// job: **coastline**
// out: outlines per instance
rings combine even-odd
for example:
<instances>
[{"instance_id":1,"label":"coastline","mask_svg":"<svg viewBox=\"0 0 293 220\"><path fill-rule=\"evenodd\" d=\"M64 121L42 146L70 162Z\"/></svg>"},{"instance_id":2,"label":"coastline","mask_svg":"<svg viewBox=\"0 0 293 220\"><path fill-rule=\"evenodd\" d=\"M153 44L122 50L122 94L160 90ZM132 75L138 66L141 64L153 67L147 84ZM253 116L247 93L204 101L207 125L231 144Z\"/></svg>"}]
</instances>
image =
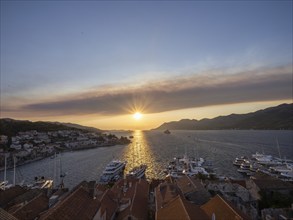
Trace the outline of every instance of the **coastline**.
<instances>
[{"instance_id":1,"label":"coastline","mask_svg":"<svg viewBox=\"0 0 293 220\"><path fill-rule=\"evenodd\" d=\"M130 142L128 143L123 144L121 143L113 144L103 145L93 146L81 147L73 149L67 149L63 148L58 151L56 151L57 154L65 152L80 151L92 149L103 147L111 147L119 145L126 145L130 143L132 142ZM21 163L17 164L16 163L16 167L19 167L28 164L45 159L49 157L51 157L55 155L55 152L53 153L43 157L39 157L29 160L27 160ZM9 170L13 169L14 167L13 163L12 165L10 165L12 164L8 165L6 169ZM5 170L5 167L3 166L4 167L0 167L0 172L1 172Z\"/></svg>"}]
</instances>

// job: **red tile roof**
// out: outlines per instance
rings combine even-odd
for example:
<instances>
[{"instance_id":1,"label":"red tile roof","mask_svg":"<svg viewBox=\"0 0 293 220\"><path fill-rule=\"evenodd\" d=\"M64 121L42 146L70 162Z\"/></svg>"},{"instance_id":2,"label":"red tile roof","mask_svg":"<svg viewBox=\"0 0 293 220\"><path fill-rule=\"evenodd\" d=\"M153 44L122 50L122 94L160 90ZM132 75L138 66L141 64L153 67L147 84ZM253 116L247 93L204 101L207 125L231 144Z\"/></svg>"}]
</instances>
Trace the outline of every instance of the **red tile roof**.
<instances>
[{"instance_id":1,"label":"red tile roof","mask_svg":"<svg viewBox=\"0 0 293 220\"><path fill-rule=\"evenodd\" d=\"M62 201L61 202L56 204L56 206L48 210L48 212L43 215L40 219L60 220L64 220L68 219L69 220L77 220L84 219L82 220L92 219L98 210L100 206L100 201L97 199L93 199L92 195L90 195L89 190L84 182L77 187L76 187L74 191Z\"/></svg>"},{"instance_id":2,"label":"red tile roof","mask_svg":"<svg viewBox=\"0 0 293 220\"><path fill-rule=\"evenodd\" d=\"M106 215L106 220L108 220L112 219L115 214L119 208L118 203L116 200L116 194L111 191L112 190L107 190L103 195L101 199L100 213L102 217L105 213Z\"/></svg>"},{"instance_id":3,"label":"red tile roof","mask_svg":"<svg viewBox=\"0 0 293 220\"><path fill-rule=\"evenodd\" d=\"M155 192L156 204L156 208L157 210L167 204L168 202L176 197L180 194L180 192L178 188L175 184L167 183L161 183L157 188L156 186Z\"/></svg>"},{"instance_id":4,"label":"red tile roof","mask_svg":"<svg viewBox=\"0 0 293 220\"><path fill-rule=\"evenodd\" d=\"M149 184L146 180L140 179L140 180L136 182L134 188L134 192L130 200L131 204L124 210L118 214L117 219L118 220L123 219L127 219L129 215L130 216L134 219L147 219L148 217L148 198L150 185Z\"/></svg>"},{"instance_id":5,"label":"red tile roof","mask_svg":"<svg viewBox=\"0 0 293 220\"><path fill-rule=\"evenodd\" d=\"M245 214L241 212L237 209L231 204L218 195L217 195L210 200L210 201L205 204L201 206L201 209L205 211L205 213L210 217L208 218L212 218L213 214L215 215L216 219L239 220L246 220L250 218L245 215Z\"/></svg>"},{"instance_id":6,"label":"red tile roof","mask_svg":"<svg viewBox=\"0 0 293 220\"><path fill-rule=\"evenodd\" d=\"M3 220L18 220L18 219L6 211L4 209L0 208L0 219Z\"/></svg>"},{"instance_id":7,"label":"red tile roof","mask_svg":"<svg viewBox=\"0 0 293 220\"><path fill-rule=\"evenodd\" d=\"M199 206L190 203L180 196L179 195L167 203L163 208L158 209L156 213L156 220L179 220L177 219L184 220L207 220L209 219L207 215L201 210Z\"/></svg>"},{"instance_id":8,"label":"red tile roof","mask_svg":"<svg viewBox=\"0 0 293 220\"><path fill-rule=\"evenodd\" d=\"M5 208L11 200L12 200L18 196L26 192L27 190L17 185L17 186L4 190L6 191L0 190L0 206Z\"/></svg>"},{"instance_id":9,"label":"red tile roof","mask_svg":"<svg viewBox=\"0 0 293 220\"><path fill-rule=\"evenodd\" d=\"M283 181L277 178L264 174L257 172L251 179L250 181L252 181L257 185L260 190L274 189L278 190L279 189L293 190L293 184L288 182Z\"/></svg>"},{"instance_id":10,"label":"red tile roof","mask_svg":"<svg viewBox=\"0 0 293 220\"><path fill-rule=\"evenodd\" d=\"M197 179L186 176L184 176L180 178L174 181L174 182L178 187L187 200L191 201L196 204L199 205L201 205L207 202L211 198L210 194L204 187L201 182Z\"/></svg>"},{"instance_id":11,"label":"red tile roof","mask_svg":"<svg viewBox=\"0 0 293 220\"><path fill-rule=\"evenodd\" d=\"M42 193L40 193L40 194L30 201L24 205L20 207L12 213L11 214L18 218L22 220L32 220L39 216L40 213L48 209L48 203L49 199Z\"/></svg>"}]
</instances>

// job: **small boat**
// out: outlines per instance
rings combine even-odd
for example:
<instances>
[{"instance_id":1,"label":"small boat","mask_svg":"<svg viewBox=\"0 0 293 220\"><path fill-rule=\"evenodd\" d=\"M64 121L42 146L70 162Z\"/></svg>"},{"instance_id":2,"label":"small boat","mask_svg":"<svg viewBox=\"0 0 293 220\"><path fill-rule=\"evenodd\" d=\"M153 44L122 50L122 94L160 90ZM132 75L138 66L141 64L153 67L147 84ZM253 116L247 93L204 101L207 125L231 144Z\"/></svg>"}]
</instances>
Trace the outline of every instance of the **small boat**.
<instances>
[{"instance_id":1,"label":"small boat","mask_svg":"<svg viewBox=\"0 0 293 220\"><path fill-rule=\"evenodd\" d=\"M245 162L241 164L239 169L237 169L238 172L246 175L252 175L252 170L251 172L250 167L251 165L249 161L248 161L246 162Z\"/></svg>"},{"instance_id":2,"label":"small boat","mask_svg":"<svg viewBox=\"0 0 293 220\"><path fill-rule=\"evenodd\" d=\"M11 188L13 185L12 184L8 184L10 183L6 180L1 182L0 183L0 189L3 190Z\"/></svg>"},{"instance_id":3,"label":"small boat","mask_svg":"<svg viewBox=\"0 0 293 220\"><path fill-rule=\"evenodd\" d=\"M110 182L114 181L118 179L117 176L122 176L124 170L126 165L126 162L124 161L116 160L112 160L106 167L103 172L103 173L100 178L100 183L105 184L109 183Z\"/></svg>"},{"instance_id":4,"label":"small boat","mask_svg":"<svg viewBox=\"0 0 293 220\"><path fill-rule=\"evenodd\" d=\"M255 159L257 163L263 165L280 165L283 163L280 160L276 159L271 155L264 154L256 152L256 153L252 155L252 158L254 161Z\"/></svg>"},{"instance_id":5,"label":"small boat","mask_svg":"<svg viewBox=\"0 0 293 220\"><path fill-rule=\"evenodd\" d=\"M246 162L248 158L244 156L239 157L241 158L236 157L233 163L233 165L240 167L242 163Z\"/></svg>"},{"instance_id":6,"label":"small boat","mask_svg":"<svg viewBox=\"0 0 293 220\"><path fill-rule=\"evenodd\" d=\"M43 176L37 176L39 177L35 177L35 182L31 185L27 185L32 189L49 189L53 188L53 180L48 178L46 178Z\"/></svg>"},{"instance_id":7,"label":"small boat","mask_svg":"<svg viewBox=\"0 0 293 220\"><path fill-rule=\"evenodd\" d=\"M143 177L145 174L146 168L147 170L147 165L143 164L142 165L135 167L131 170L130 171L127 175L127 176L132 177L139 179Z\"/></svg>"},{"instance_id":8,"label":"small boat","mask_svg":"<svg viewBox=\"0 0 293 220\"><path fill-rule=\"evenodd\" d=\"M131 139L135 137L132 135L130 135L129 138L131 138Z\"/></svg>"},{"instance_id":9,"label":"small boat","mask_svg":"<svg viewBox=\"0 0 293 220\"><path fill-rule=\"evenodd\" d=\"M171 133L168 129L163 132L166 134L170 134Z\"/></svg>"},{"instance_id":10,"label":"small boat","mask_svg":"<svg viewBox=\"0 0 293 220\"><path fill-rule=\"evenodd\" d=\"M175 171L174 171L170 172L170 173L166 175L166 178L170 177L174 178L178 178L182 177L183 174L179 172L179 173Z\"/></svg>"}]
</instances>

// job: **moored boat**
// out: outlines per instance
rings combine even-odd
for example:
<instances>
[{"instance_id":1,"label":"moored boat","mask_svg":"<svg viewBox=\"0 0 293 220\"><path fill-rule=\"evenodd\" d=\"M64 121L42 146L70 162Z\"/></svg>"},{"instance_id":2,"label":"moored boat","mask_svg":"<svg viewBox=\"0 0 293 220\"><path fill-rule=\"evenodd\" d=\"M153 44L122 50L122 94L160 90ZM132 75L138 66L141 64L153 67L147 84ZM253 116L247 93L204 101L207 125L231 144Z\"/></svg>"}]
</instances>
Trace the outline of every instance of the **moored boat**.
<instances>
[{"instance_id":1,"label":"moored boat","mask_svg":"<svg viewBox=\"0 0 293 220\"><path fill-rule=\"evenodd\" d=\"M244 156L241 156L239 159L237 156L233 162L233 165L240 167L242 163L246 162L248 158Z\"/></svg>"},{"instance_id":2,"label":"moored boat","mask_svg":"<svg viewBox=\"0 0 293 220\"><path fill-rule=\"evenodd\" d=\"M166 134L170 134L171 133L168 129L163 132Z\"/></svg>"},{"instance_id":3,"label":"moored boat","mask_svg":"<svg viewBox=\"0 0 293 220\"><path fill-rule=\"evenodd\" d=\"M118 179L121 174L123 174L124 168L125 170L126 162L124 161L116 160L112 160L106 167L103 172L103 173L100 178L100 181L98 182L106 184L112 181L114 181Z\"/></svg>"},{"instance_id":4,"label":"moored boat","mask_svg":"<svg viewBox=\"0 0 293 220\"><path fill-rule=\"evenodd\" d=\"M128 176L136 178L138 178L138 179L143 177L145 174L146 168L147 170L147 165L143 164L142 165L135 167L131 170L129 172L127 175Z\"/></svg>"}]
</instances>

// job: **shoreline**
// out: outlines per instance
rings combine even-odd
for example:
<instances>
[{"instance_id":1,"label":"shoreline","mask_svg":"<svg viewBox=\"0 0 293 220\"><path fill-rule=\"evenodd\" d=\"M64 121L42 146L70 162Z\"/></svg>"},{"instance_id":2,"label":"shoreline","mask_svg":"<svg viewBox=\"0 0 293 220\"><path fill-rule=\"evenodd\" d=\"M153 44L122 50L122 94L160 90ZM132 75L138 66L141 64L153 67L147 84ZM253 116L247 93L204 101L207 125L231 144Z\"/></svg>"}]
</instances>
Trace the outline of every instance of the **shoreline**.
<instances>
[{"instance_id":1,"label":"shoreline","mask_svg":"<svg viewBox=\"0 0 293 220\"><path fill-rule=\"evenodd\" d=\"M82 147L77 148L73 149L59 149L59 151L56 151L57 156L60 153L67 152L80 151L94 149L104 147L111 147L119 145L127 145L127 143L123 144L119 144L109 145L105 145ZM42 157L38 157L30 160L27 160L19 164L16 164L16 167L19 167L28 164L45 159L51 157L55 155L55 151L54 153L47 156ZM10 165L6 167L6 170L9 170L14 169L14 165ZM4 171L5 169L4 165L3 167L0 167L0 172Z\"/></svg>"}]
</instances>

